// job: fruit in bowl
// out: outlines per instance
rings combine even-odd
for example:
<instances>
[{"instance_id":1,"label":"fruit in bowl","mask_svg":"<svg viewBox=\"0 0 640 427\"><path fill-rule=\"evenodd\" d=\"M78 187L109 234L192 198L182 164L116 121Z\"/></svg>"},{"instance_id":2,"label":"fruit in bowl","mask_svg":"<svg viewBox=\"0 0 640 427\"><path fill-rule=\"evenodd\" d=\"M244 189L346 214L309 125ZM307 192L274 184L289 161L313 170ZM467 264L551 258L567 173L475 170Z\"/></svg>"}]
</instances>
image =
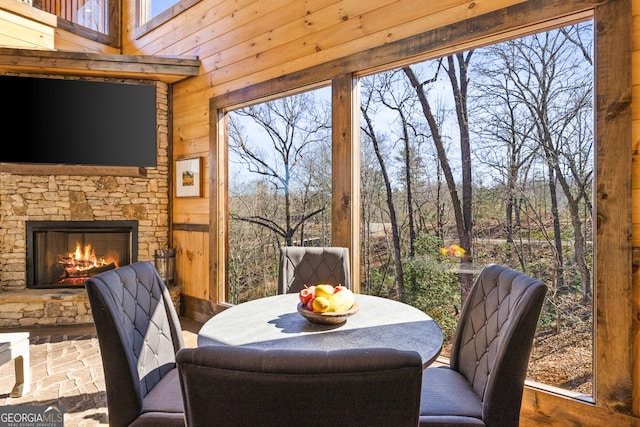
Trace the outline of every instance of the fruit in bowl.
<instances>
[{"instance_id":1,"label":"fruit in bowl","mask_svg":"<svg viewBox=\"0 0 640 427\"><path fill-rule=\"evenodd\" d=\"M353 292L344 286L340 285L336 286L325 284L318 284L320 285L306 287L299 292L300 305L298 303L298 312L310 321L314 323L329 324L336 324L344 322L350 316L356 313L359 309Z\"/></svg>"},{"instance_id":2,"label":"fruit in bowl","mask_svg":"<svg viewBox=\"0 0 640 427\"><path fill-rule=\"evenodd\" d=\"M346 289L336 292L331 296L329 300L330 306L331 311L336 312L345 312L351 309L351 308L355 302L355 297L352 291Z\"/></svg>"},{"instance_id":3,"label":"fruit in bowl","mask_svg":"<svg viewBox=\"0 0 640 427\"><path fill-rule=\"evenodd\" d=\"M329 311L331 307L329 299L323 296L317 296L319 297L315 297L312 303L312 310L315 312L325 312Z\"/></svg>"},{"instance_id":4,"label":"fruit in bowl","mask_svg":"<svg viewBox=\"0 0 640 427\"><path fill-rule=\"evenodd\" d=\"M352 308L355 301L355 296L351 290L341 285L334 286L327 284L321 284L314 286L306 287L299 292L299 298L301 303L313 312L345 312Z\"/></svg>"},{"instance_id":5,"label":"fruit in bowl","mask_svg":"<svg viewBox=\"0 0 640 427\"><path fill-rule=\"evenodd\" d=\"M328 299L332 296L335 291L335 289L332 285L326 284L320 284L314 287L314 297L318 298L319 297L323 297Z\"/></svg>"}]
</instances>

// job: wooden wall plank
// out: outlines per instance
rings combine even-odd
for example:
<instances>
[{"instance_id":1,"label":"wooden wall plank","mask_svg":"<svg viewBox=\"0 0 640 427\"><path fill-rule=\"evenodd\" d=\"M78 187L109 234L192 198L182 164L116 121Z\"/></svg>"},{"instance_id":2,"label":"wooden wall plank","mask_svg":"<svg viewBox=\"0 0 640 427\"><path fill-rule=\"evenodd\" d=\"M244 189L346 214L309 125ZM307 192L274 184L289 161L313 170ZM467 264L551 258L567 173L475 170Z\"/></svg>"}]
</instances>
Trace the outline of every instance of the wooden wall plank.
<instances>
[{"instance_id":1,"label":"wooden wall plank","mask_svg":"<svg viewBox=\"0 0 640 427\"><path fill-rule=\"evenodd\" d=\"M257 82L280 78L285 75L289 76L302 66L292 60L275 69L264 71L264 73L255 73L246 80L235 81L227 85L221 80L213 80L204 74L198 78L192 79L185 83L174 87L174 92L176 96L176 102L187 99L195 102L187 104L176 104L177 107L191 108L199 102L209 98L251 86ZM361 40L345 43L342 47L344 51L341 55L353 54L350 56L358 56L357 52L365 50L370 46L387 46L393 44L386 37L384 32L373 37L381 37L380 40L371 38L366 40ZM478 33L486 43L499 41L510 35L501 33L499 28L508 26L503 16L497 14L495 25L498 34L487 37L488 32L483 28L474 28L469 30ZM415 26L408 33L420 32L419 29L430 28L434 26L414 22ZM562 22L547 22L546 28L562 24ZM537 31L545 30L545 24L532 27ZM354 71L355 66L343 68L342 72ZM323 62L321 60L319 65L312 70L316 73L322 66ZM444 55L448 52L433 52L437 55ZM303 65L307 65L308 60L305 56ZM390 63L398 57L389 57ZM339 74L340 70L334 70L333 75ZM589 2L585 2L585 11L589 6ZM365 61L371 61L370 55ZM366 66L363 60L361 66ZM460 48L467 47L460 44ZM563 6L557 4L556 8ZM442 34L443 37L451 36ZM220 73L215 73L217 78Z\"/></svg>"},{"instance_id":2,"label":"wooden wall plank","mask_svg":"<svg viewBox=\"0 0 640 427\"><path fill-rule=\"evenodd\" d=\"M55 33L55 48L62 51L85 52L92 52L108 54L119 54L121 50L116 47L103 44L97 41L92 40L59 28L56 28Z\"/></svg>"},{"instance_id":3,"label":"wooden wall plank","mask_svg":"<svg viewBox=\"0 0 640 427\"><path fill-rule=\"evenodd\" d=\"M208 154L207 148L209 143L208 136L199 135L201 128L196 126L191 126L187 124L185 126L180 128L176 133L176 134L180 141L174 143L174 152L177 157L184 157L195 154L204 156Z\"/></svg>"},{"instance_id":4,"label":"wooden wall plank","mask_svg":"<svg viewBox=\"0 0 640 427\"><path fill-rule=\"evenodd\" d=\"M341 2L333 0L319 0L313 4L315 9L311 10L306 3L298 2L285 13L275 10L246 26L240 27L228 32L221 40L216 38L216 43L221 42L219 46L225 46L225 50L213 51L210 56L203 52L203 60L209 61L214 68L224 68L233 66L236 62L252 58L261 59L254 64L263 64L265 53L276 49L282 54L292 53L296 56L305 55L305 50L312 51L319 48L318 42L313 40L318 36L321 40L328 41L326 32L332 35L332 27L341 26L340 34L344 34L348 31L345 25L352 28L356 27L362 32L364 28L359 17L375 10L380 10L381 6L393 7L388 0L363 2L352 4L348 7ZM287 44L293 43L296 48L295 52L289 52ZM448 0L442 3L460 2L462 0ZM286 57L277 62L286 62ZM395 12L392 17L397 18Z\"/></svg>"},{"instance_id":5,"label":"wooden wall plank","mask_svg":"<svg viewBox=\"0 0 640 427\"><path fill-rule=\"evenodd\" d=\"M202 286L196 281L192 280L192 277L197 277L206 283L208 280L207 262L208 258L208 233L183 231L174 231L173 236L173 245L176 250L176 280L178 285L182 287L182 293L189 296L205 300L209 300L208 288Z\"/></svg>"},{"instance_id":6,"label":"wooden wall plank","mask_svg":"<svg viewBox=\"0 0 640 427\"><path fill-rule=\"evenodd\" d=\"M324 52L333 47L342 45L345 40L356 40L383 31L388 39L393 39L387 30L389 26L413 21L416 16L422 16L420 9L429 9L429 16L436 16L442 14L449 15L449 22L455 22L454 13L459 12L458 8L468 9L468 2L459 0L439 1L437 6L429 3L403 2L390 3L382 7L374 3L364 2L352 6L351 10L346 10L340 5L320 10L316 13L279 29L269 32L266 39L262 36L252 38L241 44L237 44L217 54L213 59L217 68L232 68L238 70L246 70L251 73L312 55L318 52ZM246 61L258 56L260 60L246 65ZM203 64L210 65L211 58L203 57ZM235 64L242 59L245 64ZM314 63L310 62L305 68ZM248 71L247 65L251 67Z\"/></svg>"},{"instance_id":7,"label":"wooden wall plank","mask_svg":"<svg viewBox=\"0 0 640 427\"><path fill-rule=\"evenodd\" d=\"M53 27L13 13L0 8L0 27L2 27L0 34L0 46L36 49L54 49L54 31Z\"/></svg>"},{"instance_id":8,"label":"wooden wall plank","mask_svg":"<svg viewBox=\"0 0 640 427\"><path fill-rule=\"evenodd\" d=\"M184 200L178 200L174 201L172 218L174 222L190 223L197 224L205 224L209 222L210 218L207 199L186 199Z\"/></svg>"},{"instance_id":9,"label":"wooden wall plank","mask_svg":"<svg viewBox=\"0 0 640 427\"><path fill-rule=\"evenodd\" d=\"M16 14L36 22L38 22L51 27L55 27L57 19L54 15L28 5L19 1L13 0L0 0L0 9Z\"/></svg>"},{"instance_id":10,"label":"wooden wall plank","mask_svg":"<svg viewBox=\"0 0 640 427\"><path fill-rule=\"evenodd\" d=\"M199 103L189 108L183 108L174 112L174 121L175 125L179 126L186 124L194 125L201 129L199 136L207 134L209 111L208 106L208 99L205 105Z\"/></svg>"},{"instance_id":11,"label":"wooden wall plank","mask_svg":"<svg viewBox=\"0 0 640 427\"><path fill-rule=\"evenodd\" d=\"M242 45L257 34L272 34L271 40L278 40L276 32L290 21L294 19L301 19L310 14L307 3L293 0L271 0L263 4L249 3L246 7L237 9L233 14L224 15L210 27L203 28L185 39L178 40L170 47L179 51L193 49L192 39L204 40L208 41L199 47L198 54L201 58L207 58L218 56L221 51L220 46L225 48ZM319 5L313 4L315 8L323 7L324 3L335 3L339 0L318 0ZM242 57L253 56L252 52L247 51Z\"/></svg>"},{"instance_id":12,"label":"wooden wall plank","mask_svg":"<svg viewBox=\"0 0 640 427\"><path fill-rule=\"evenodd\" d=\"M69 32L58 27L57 17L53 14L44 11L27 5L15 0L0 0L0 10L23 18L32 22L34 26L37 24L50 28L46 32L46 43L43 45L28 45L4 42L0 42L0 45L15 47L46 49L56 49L68 51L110 53L108 54L120 53L119 49L109 46L103 44ZM9 34L13 34L18 30L9 27L3 24L2 36L6 38L10 38Z\"/></svg>"},{"instance_id":13,"label":"wooden wall plank","mask_svg":"<svg viewBox=\"0 0 640 427\"><path fill-rule=\"evenodd\" d=\"M212 63L210 58L203 58L203 69L209 69L216 65L217 72L212 74L210 82L219 94L248 86L343 57L350 53L361 52L373 46L384 45L427 30L449 24L457 21L456 16L467 15L468 3L420 18L414 13L411 21L396 25L391 32L384 26L378 23L381 18L377 9L371 16L358 17L327 28L321 29L306 37L289 41L274 48L260 52L259 61L256 61L254 56L235 62L228 67L218 62ZM475 6L472 10L479 15L515 2L508 0L483 0L474 2ZM390 19L395 16L394 10L387 10ZM363 28L367 28L367 33L363 32Z\"/></svg>"}]
</instances>

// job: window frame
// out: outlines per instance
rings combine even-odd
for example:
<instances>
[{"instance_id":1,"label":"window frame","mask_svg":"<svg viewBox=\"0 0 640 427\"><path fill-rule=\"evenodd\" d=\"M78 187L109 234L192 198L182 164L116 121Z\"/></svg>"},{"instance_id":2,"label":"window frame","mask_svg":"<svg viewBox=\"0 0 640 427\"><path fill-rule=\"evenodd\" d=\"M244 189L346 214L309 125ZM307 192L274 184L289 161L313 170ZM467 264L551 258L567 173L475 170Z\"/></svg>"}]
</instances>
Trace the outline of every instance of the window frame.
<instances>
[{"instance_id":1,"label":"window frame","mask_svg":"<svg viewBox=\"0 0 640 427\"><path fill-rule=\"evenodd\" d=\"M202 0L180 0L167 9L145 22L142 22L141 4L143 0L135 0L135 19L136 25L134 33L135 39L139 38L170 20L201 1ZM144 0L145 1L153 1L151 0Z\"/></svg>"},{"instance_id":2,"label":"window frame","mask_svg":"<svg viewBox=\"0 0 640 427\"><path fill-rule=\"evenodd\" d=\"M593 398L589 399L542 385L525 389L522 413L530 420L548 421L548 414L538 405L552 396L566 399L565 403L550 403L548 407L587 403L604 410L595 414L584 415L579 407L571 412L575 418L610 420L611 413L628 413L640 407L640 362L633 359L632 316L639 309L633 301L632 268L631 164L632 152L631 123L631 2L627 0L606 0L602 1L570 0L559 2L548 0L533 0L351 55L270 81L210 99L210 213L210 300L224 306L226 284L225 277L227 216L226 197L227 170L226 163L226 110L246 104L261 101L328 80L332 80L333 158L342 159L340 165L334 164L334 191L332 213L334 243L351 247L353 283L359 284L359 194L359 121L358 76L438 57L589 19L594 20L595 151L594 214L596 218L594 273L594 335ZM347 154L338 157L336 150Z\"/></svg>"},{"instance_id":3,"label":"window frame","mask_svg":"<svg viewBox=\"0 0 640 427\"><path fill-rule=\"evenodd\" d=\"M121 47L121 1L117 0L109 0L106 11L109 17L108 34L103 33L84 26L80 24L73 22L58 16L57 23L58 27L67 31L81 36L116 48Z\"/></svg>"}]
</instances>

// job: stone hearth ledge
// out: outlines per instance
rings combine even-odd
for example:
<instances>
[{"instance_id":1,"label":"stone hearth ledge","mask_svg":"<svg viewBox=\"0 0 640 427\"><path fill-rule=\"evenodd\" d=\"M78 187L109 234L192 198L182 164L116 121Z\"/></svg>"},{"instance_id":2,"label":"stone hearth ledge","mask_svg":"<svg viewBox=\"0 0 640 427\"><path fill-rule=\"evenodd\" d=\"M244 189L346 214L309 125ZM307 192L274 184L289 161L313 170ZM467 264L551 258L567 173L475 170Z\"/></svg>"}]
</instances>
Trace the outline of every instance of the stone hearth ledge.
<instances>
[{"instance_id":1,"label":"stone hearth ledge","mask_svg":"<svg viewBox=\"0 0 640 427\"><path fill-rule=\"evenodd\" d=\"M0 291L0 327L11 327L18 328L22 327L78 324L92 324L93 320L87 294L85 288L68 288L64 289L28 289ZM180 313L180 287L174 286L168 288L177 313Z\"/></svg>"}]
</instances>

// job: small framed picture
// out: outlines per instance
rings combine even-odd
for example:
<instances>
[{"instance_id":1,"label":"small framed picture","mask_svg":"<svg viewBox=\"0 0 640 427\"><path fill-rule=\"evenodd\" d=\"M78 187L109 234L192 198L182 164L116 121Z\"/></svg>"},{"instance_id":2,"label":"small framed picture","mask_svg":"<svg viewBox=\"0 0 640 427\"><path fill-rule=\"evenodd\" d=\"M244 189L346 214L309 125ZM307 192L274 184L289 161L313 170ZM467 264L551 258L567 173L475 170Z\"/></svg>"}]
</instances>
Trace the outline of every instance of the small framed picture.
<instances>
[{"instance_id":1,"label":"small framed picture","mask_svg":"<svg viewBox=\"0 0 640 427\"><path fill-rule=\"evenodd\" d=\"M184 159L176 161L176 197L201 197L201 178L202 160L199 156L198 158Z\"/></svg>"}]
</instances>

